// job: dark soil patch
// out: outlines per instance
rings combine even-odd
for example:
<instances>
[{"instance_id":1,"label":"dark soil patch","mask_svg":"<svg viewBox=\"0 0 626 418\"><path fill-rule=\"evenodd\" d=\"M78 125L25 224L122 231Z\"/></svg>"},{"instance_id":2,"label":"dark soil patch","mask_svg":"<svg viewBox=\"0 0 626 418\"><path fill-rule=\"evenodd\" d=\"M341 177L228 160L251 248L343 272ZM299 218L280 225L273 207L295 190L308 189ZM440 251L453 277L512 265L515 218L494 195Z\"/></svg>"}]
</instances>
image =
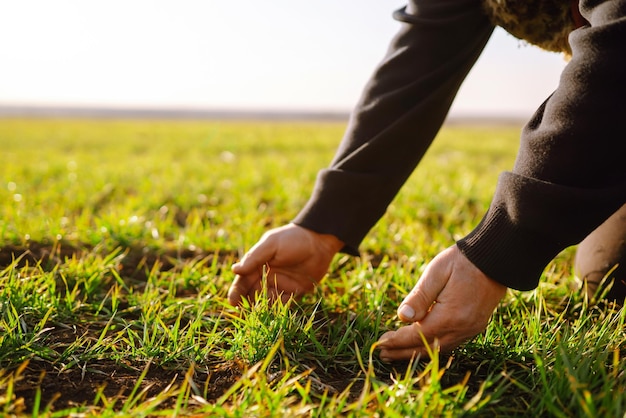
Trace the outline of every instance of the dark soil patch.
<instances>
[{"instance_id":1,"label":"dark soil patch","mask_svg":"<svg viewBox=\"0 0 626 418\"><path fill-rule=\"evenodd\" d=\"M120 277L141 280L146 280L148 271L158 262L161 271L168 271L174 268L182 262L192 260L208 259L210 264L214 257L218 257L218 265L224 264L228 260L233 260L239 255L232 251L208 251L184 249L176 249L152 250L142 247L128 247L123 250L124 256L119 267ZM0 248L0 269L4 269L12 265L21 268L27 265L32 266L39 266L46 271L73 257L79 258L97 250L91 247L75 245L70 243L60 243L51 244L32 242L27 246L5 245Z\"/></svg>"},{"instance_id":2,"label":"dark soil patch","mask_svg":"<svg viewBox=\"0 0 626 418\"><path fill-rule=\"evenodd\" d=\"M81 367L74 367L63 371L48 362L31 362L19 377L14 390L16 399L23 399L25 409L31 412L38 387L41 393L41 409L50 403L55 411L79 406L92 405L99 391L109 402L116 400L116 405L119 409L138 384L136 392L146 400L159 394L168 389L179 387L185 382L185 371L171 370L156 366L144 366L149 368L143 379L139 382L143 369L130 366L124 366L109 360L98 360ZM193 383L204 392L199 394L210 402L215 401L231 387L241 375L241 368L234 362L224 362L209 370L194 369L192 376ZM173 407L176 401L176 395L167 398L162 405L164 408Z\"/></svg>"},{"instance_id":3,"label":"dark soil patch","mask_svg":"<svg viewBox=\"0 0 626 418\"><path fill-rule=\"evenodd\" d=\"M40 411L48 405L55 411L82 406L100 407L115 400L115 408L120 409L134 391L146 400L171 390L174 394L163 401L160 408L172 408L176 402L175 389L190 382L185 379L191 379L195 394L210 402L215 402L241 377L245 367L235 361L212 359L206 364L198 365L189 370L189 365L157 365L104 358L92 359L86 364L76 364L66 367L58 361L58 357L53 356L48 359L32 359L24 369L4 370L4 376L12 372L15 380L14 395L15 411L31 413L38 391L41 397ZM145 280L149 271L156 265L162 272L178 268L187 261L208 259L208 264L216 260L217 265L227 265L239 255L231 252L208 252L185 250L168 250L152 251L141 248L126 248L117 270L124 279ZM99 250L63 243L49 245L41 243L31 243L26 247L7 245L0 248L0 270L14 265L18 268L26 266L39 266L46 271L72 258L79 258ZM332 396L348 391L349 401L356 401L363 390L364 380L358 371L332 370L323 371L318 369L305 378L310 382L312 391L321 395L325 392ZM86 321L71 327L50 323L55 328L47 333L47 347L60 353L79 336L96 341L102 329L94 321ZM470 367L447 371L450 382L443 382L446 386L455 384L462 380L466 372L477 368ZM378 380L391 384L390 373L392 369L379 370ZM370 255L367 260L376 266L382 262L383 256ZM398 363L393 368L402 375L407 365ZM469 391L477 393L480 375L478 381ZM147 373L140 379L147 366ZM99 396L100 402L93 405Z\"/></svg>"},{"instance_id":4,"label":"dark soil patch","mask_svg":"<svg viewBox=\"0 0 626 418\"><path fill-rule=\"evenodd\" d=\"M94 359L87 364L76 364L66 368L53 359L43 360L32 359L25 369L4 370L4 375L11 372L15 378L14 397L14 409L32 411L38 389L41 395L40 410L51 404L54 411L85 405L92 406L99 393L110 402L116 399L116 408L121 407L132 392L147 364L126 364L110 359ZM237 255L231 252L209 252L173 249L173 250L152 251L141 248L125 248L117 269L123 279L145 280L149 271L157 264L161 272L178 268L187 261L207 259L210 264L218 256L217 265L229 263ZM0 270L13 266L17 268L37 266L47 272L71 258L80 258L102 250L65 243L48 244L33 242L27 246L5 245L0 248ZM209 402L215 401L238 380L243 368L235 362L220 359L212 365L203 364L194 368L191 378L199 395ZM169 389L173 390L185 383L187 365L173 365L176 369L153 365L149 366L148 370L135 392L148 399ZM98 324L87 321L70 327L62 324L49 324L54 328L47 332L47 347L55 350L62 350L79 337L97 340L101 330ZM162 403L164 409L175 404L176 396Z\"/></svg>"}]
</instances>

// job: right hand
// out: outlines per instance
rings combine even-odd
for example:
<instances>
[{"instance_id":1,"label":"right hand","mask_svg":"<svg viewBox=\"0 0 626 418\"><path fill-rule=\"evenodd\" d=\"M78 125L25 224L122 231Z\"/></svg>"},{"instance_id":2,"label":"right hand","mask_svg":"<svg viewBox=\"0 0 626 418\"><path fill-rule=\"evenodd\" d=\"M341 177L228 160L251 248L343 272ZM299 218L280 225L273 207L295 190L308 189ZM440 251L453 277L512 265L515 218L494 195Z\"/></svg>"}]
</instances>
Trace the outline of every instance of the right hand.
<instances>
[{"instance_id":1,"label":"right hand","mask_svg":"<svg viewBox=\"0 0 626 418\"><path fill-rule=\"evenodd\" d=\"M429 348L425 345L432 345L436 340L443 352L448 352L481 332L486 328L494 310L507 291L507 287L491 279L479 269L454 245L437 255L429 264L414 288L401 304L398 310L398 315L401 320L412 324L393 331L389 331L380 337L378 346L381 350L380 357L386 361L410 359L417 355L429 356Z\"/></svg>"},{"instance_id":2,"label":"right hand","mask_svg":"<svg viewBox=\"0 0 626 418\"><path fill-rule=\"evenodd\" d=\"M279 297L284 302L293 297L297 298L312 291L326 274L334 256L345 244L333 235L320 234L294 224L289 224L266 232L262 237L244 256L240 261L231 267L236 276L228 292L228 299L232 306L239 305L244 297L252 302L258 293L262 292L264 266L266 269L266 281L268 297L271 301Z\"/></svg>"}]
</instances>

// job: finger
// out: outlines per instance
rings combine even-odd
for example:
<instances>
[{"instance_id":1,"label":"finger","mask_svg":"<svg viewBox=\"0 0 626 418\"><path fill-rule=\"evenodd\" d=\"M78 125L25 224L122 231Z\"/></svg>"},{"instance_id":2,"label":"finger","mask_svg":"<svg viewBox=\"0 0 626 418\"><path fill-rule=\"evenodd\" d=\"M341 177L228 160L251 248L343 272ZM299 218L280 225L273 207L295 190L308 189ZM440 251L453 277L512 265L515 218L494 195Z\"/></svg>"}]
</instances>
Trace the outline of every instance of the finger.
<instances>
[{"instance_id":1,"label":"finger","mask_svg":"<svg viewBox=\"0 0 626 418\"><path fill-rule=\"evenodd\" d=\"M228 300L231 305L235 306L239 305L242 301L242 297L250 297L255 295L253 293L255 284L260 282L260 275L237 275L229 289L228 294Z\"/></svg>"},{"instance_id":2,"label":"finger","mask_svg":"<svg viewBox=\"0 0 626 418\"><path fill-rule=\"evenodd\" d=\"M417 354L429 357L428 345L432 353L435 349L434 344L442 352L449 352L485 329L486 322L478 321L471 321L467 322L465 318L459 318L454 316L464 316L463 312L451 312L437 303L423 321L401 328L394 332L382 335L380 345L386 350L381 353L381 357L391 360L410 359L412 355Z\"/></svg>"},{"instance_id":3,"label":"finger","mask_svg":"<svg viewBox=\"0 0 626 418\"><path fill-rule=\"evenodd\" d=\"M428 351L426 347L428 340L426 336L422 333L421 327L418 323L414 323L408 326L403 327L395 331L389 331L381 336L378 343L378 347L380 350L380 358L384 361L405 360L417 356L423 357L428 355Z\"/></svg>"},{"instance_id":4,"label":"finger","mask_svg":"<svg viewBox=\"0 0 626 418\"><path fill-rule=\"evenodd\" d=\"M239 262L233 264L232 271L240 275L250 274L260 269L264 265L273 259L276 253L276 247L273 240L267 239L263 239L252 247Z\"/></svg>"},{"instance_id":5,"label":"finger","mask_svg":"<svg viewBox=\"0 0 626 418\"><path fill-rule=\"evenodd\" d=\"M405 322L413 322L422 320L428 313L440 293L446 285L450 277L452 270L452 262L447 252L443 252L436 257L429 264L413 289L400 305L397 312L400 319Z\"/></svg>"},{"instance_id":6,"label":"finger","mask_svg":"<svg viewBox=\"0 0 626 418\"><path fill-rule=\"evenodd\" d=\"M283 292L282 291L279 295L282 303L284 305L288 304L291 300L294 300L294 294L287 294Z\"/></svg>"},{"instance_id":7,"label":"finger","mask_svg":"<svg viewBox=\"0 0 626 418\"><path fill-rule=\"evenodd\" d=\"M284 303L293 298L296 299L300 298L302 294L307 292L299 287L303 285L294 279L294 277L287 272L282 272L278 269L276 273L269 272L266 281L268 299L272 301L279 298Z\"/></svg>"},{"instance_id":8,"label":"finger","mask_svg":"<svg viewBox=\"0 0 626 418\"><path fill-rule=\"evenodd\" d=\"M389 350L381 350L379 355L380 359L384 362L388 362L408 360L413 360L428 359L430 358L428 350L425 348L419 348L414 348L399 349Z\"/></svg>"},{"instance_id":9,"label":"finger","mask_svg":"<svg viewBox=\"0 0 626 418\"><path fill-rule=\"evenodd\" d=\"M252 304L262 293L270 304L279 298L284 302L286 302L297 294L296 290L292 290L287 286L280 285L276 283L272 284L268 282L264 282L261 278L261 272L257 275L237 276L231 287L228 294L229 303L235 306L241 303L243 299L247 299Z\"/></svg>"}]
</instances>

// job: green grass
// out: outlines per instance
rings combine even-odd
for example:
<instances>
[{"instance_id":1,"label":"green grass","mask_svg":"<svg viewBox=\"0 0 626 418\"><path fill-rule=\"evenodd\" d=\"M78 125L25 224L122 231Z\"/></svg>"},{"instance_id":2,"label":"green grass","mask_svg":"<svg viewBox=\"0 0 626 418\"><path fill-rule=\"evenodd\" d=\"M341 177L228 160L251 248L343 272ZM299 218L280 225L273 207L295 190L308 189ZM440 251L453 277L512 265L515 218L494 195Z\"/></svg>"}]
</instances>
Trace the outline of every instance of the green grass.
<instances>
[{"instance_id":1,"label":"green grass","mask_svg":"<svg viewBox=\"0 0 626 418\"><path fill-rule=\"evenodd\" d=\"M269 306L263 300L238 312L226 305L226 292L233 277L229 267L269 228L287 223L305 203L319 169L328 165L345 127L338 123L16 120L0 120L0 143L3 153L0 169L0 325L0 416L169 416L206 415L239 417L260 416L392 416L624 416L626 412L626 310L592 304L581 296L571 268L572 249L567 249L547 268L539 288L532 292L509 292L486 331L449 355L434 355L430 362L388 365L380 362L372 346L383 332L400 326L394 310L432 257L471 230L487 208L499 173L512 167L518 142L518 127L446 127L388 211L362 243L363 257L336 256L325 282L302 302Z\"/></svg>"}]
</instances>

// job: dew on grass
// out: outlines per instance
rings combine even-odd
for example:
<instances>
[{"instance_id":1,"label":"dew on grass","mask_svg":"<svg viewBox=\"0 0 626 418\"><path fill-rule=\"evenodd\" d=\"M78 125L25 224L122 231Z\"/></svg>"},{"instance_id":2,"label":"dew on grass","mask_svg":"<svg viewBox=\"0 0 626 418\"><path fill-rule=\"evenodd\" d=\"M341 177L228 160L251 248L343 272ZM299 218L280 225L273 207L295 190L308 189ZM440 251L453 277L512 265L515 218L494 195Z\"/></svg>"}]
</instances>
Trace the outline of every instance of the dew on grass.
<instances>
[{"instance_id":1,"label":"dew on grass","mask_svg":"<svg viewBox=\"0 0 626 418\"><path fill-rule=\"evenodd\" d=\"M23 196L20 194L17 193L13 195L13 200L16 202L21 202L23 200Z\"/></svg>"},{"instance_id":2,"label":"dew on grass","mask_svg":"<svg viewBox=\"0 0 626 418\"><path fill-rule=\"evenodd\" d=\"M18 185L14 182L8 182L7 187L8 191L13 192L16 190L17 186Z\"/></svg>"}]
</instances>

